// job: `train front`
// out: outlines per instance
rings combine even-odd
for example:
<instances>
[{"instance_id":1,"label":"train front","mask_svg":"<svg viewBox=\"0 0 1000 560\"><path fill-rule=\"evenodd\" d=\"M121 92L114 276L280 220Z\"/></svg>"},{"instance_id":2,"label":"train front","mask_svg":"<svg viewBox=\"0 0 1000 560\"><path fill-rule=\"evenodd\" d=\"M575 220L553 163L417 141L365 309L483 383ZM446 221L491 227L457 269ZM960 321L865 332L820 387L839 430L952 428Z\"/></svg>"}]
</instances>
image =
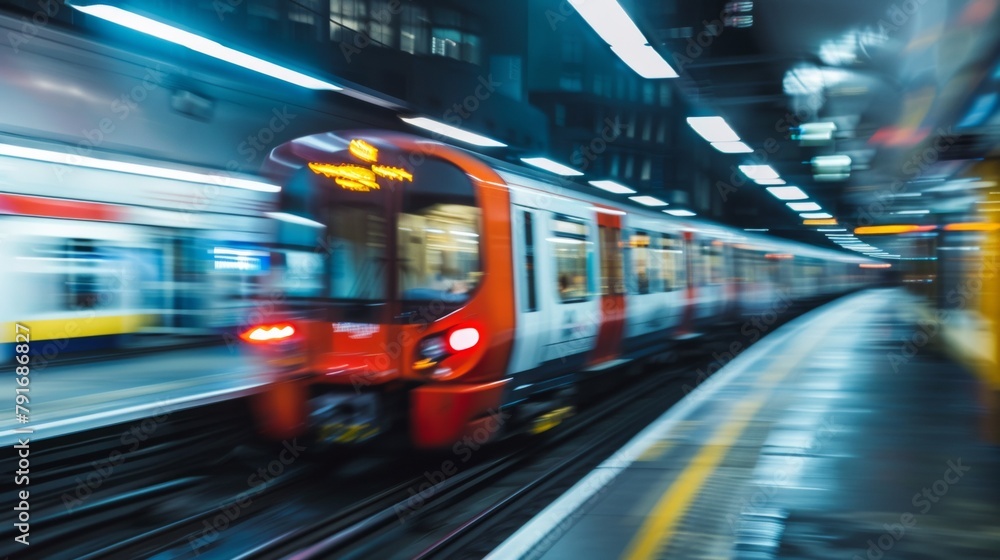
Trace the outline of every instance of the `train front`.
<instances>
[{"instance_id":1,"label":"train front","mask_svg":"<svg viewBox=\"0 0 1000 560\"><path fill-rule=\"evenodd\" d=\"M446 447L471 436L478 442L496 437L503 423L499 412L515 325L512 287L509 194L499 176L480 160L442 144L404 135L373 133L338 134L328 133L299 138L274 149L263 171L284 186L280 210L272 215L277 225L270 290L241 336L266 363L273 377L270 389L256 400L255 408L265 435L280 438L309 434L326 443L359 443L401 429L418 448Z\"/></svg>"}]
</instances>

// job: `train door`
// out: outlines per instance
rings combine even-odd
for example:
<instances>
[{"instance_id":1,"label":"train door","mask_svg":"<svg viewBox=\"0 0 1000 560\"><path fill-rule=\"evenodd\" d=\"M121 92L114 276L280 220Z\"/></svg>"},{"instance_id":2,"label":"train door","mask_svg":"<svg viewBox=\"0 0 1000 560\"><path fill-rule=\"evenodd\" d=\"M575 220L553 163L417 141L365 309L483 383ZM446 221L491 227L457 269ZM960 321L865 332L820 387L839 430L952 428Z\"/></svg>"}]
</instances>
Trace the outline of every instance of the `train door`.
<instances>
[{"instance_id":1,"label":"train door","mask_svg":"<svg viewBox=\"0 0 1000 560\"><path fill-rule=\"evenodd\" d=\"M621 216L605 213L598 213L598 219L600 254L600 277L601 281L600 300L600 331L597 338L596 348L590 363L595 364L609 362L619 356L625 323L625 294L624 263L621 222Z\"/></svg>"},{"instance_id":2,"label":"train door","mask_svg":"<svg viewBox=\"0 0 1000 560\"><path fill-rule=\"evenodd\" d=\"M540 227L539 211L519 206L514 206L512 220L513 227L516 312L516 335L513 352L509 364L509 373L515 373L531 370L541 365L543 352L546 346L548 331L547 325L550 308L543 307L546 303L539 293L540 286L539 277L544 278L548 275L542 273L548 263L537 258L539 242L545 238L539 235Z\"/></svg>"},{"instance_id":3,"label":"train door","mask_svg":"<svg viewBox=\"0 0 1000 560\"><path fill-rule=\"evenodd\" d=\"M583 366L587 356L594 347L601 321L600 300L596 288L597 270L595 252L596 231L590 219L568 213L577 209L576 205L559 201L553 205L554 211L564 209L568 212L548 215L547 229L538 237L545 240L546 276L540 281L539 292L542 296L542 305L552 311L544 313L548 320L548 333L542 360L549 371L576 370Z\"/></svg>"}]
</instances>

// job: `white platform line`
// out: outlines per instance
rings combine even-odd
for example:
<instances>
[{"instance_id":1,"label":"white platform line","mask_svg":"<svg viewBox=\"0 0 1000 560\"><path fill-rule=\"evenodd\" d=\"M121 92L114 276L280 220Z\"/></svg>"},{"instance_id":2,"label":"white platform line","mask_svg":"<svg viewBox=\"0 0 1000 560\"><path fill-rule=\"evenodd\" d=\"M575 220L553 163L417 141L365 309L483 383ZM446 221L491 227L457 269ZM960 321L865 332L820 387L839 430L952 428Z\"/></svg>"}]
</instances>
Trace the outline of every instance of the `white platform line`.
<instances>
[{"instance_id":1,"label":"white platform line","mask_svg":"<svg viewBox=\"0 0 1000 560\"><path fill-rule=\"evenodd\" d=\"M836 303L834 308L821 308L791 321L753 345L735 359L724 366L636 436L628 443L533 518L488 555L485 560L520 559L529 553L547 536L553 535L556 528L570 518L589 500L600 492L639 457L661 438L662 434L671 430L734 378L740 375L759 360L799 333L799 329L808 329L815 323L841 319L841 315L850 315L857 304L855 300L873 297L871 292L851 295Z\"/></svg>"}]
</instances>

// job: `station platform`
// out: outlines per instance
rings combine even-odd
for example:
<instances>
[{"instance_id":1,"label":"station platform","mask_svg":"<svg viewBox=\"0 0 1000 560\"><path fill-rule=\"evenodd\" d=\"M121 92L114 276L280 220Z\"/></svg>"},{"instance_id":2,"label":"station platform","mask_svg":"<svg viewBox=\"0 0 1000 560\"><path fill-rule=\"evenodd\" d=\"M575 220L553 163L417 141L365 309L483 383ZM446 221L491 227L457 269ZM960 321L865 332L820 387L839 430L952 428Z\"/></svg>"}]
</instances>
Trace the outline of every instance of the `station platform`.
<instances>
[{"instance_id":1,"label":"station platform","mask_svg":"<svg viewBox=\"0 0 1000 560\"><path fill-rule=\"evenodd\" d=\"M36 441L144 418L248 395L264 385L266 381L263 369L236 349L221 344L201 347L149 351L96 360L52 362L42 369L33 369L30 375L29 421L23 425L17 422L13 409L14 391L11 387L11 412L0 417L0 445L5 446L27 436L14 430L27 428L34 431L29 435Z\"/></svg>"},{"instance_id":2,"label":"station platform","mask_svg":"<svg viewBox=\"0 0 1000 560\"><path fill-rule=\"evenodd\" d=\"M901 290L885 289L851 295L794 319L735 358L495 549L489 559L667 558L704 559L826 558L853 559L996 558L1000 551L1000 448L985 442L979 394L980 381L971 372L931 351L931 342L916 336L918 301Z\"/></svg>"}]
</instances>

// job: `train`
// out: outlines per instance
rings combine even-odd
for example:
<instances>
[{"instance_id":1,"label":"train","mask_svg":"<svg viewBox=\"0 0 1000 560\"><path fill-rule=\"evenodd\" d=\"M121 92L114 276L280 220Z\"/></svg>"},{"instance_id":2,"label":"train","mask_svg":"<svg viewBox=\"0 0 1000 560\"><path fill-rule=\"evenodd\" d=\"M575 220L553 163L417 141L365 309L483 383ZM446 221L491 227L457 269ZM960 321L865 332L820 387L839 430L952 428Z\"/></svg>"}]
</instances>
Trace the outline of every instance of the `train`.
<instances>
[{"instance_id":1,"label":"train","mask_svg":"<svg viewBox=\"0 0 1000 560\"><path fill-rule=\"evenodd\" d=\"M879 278L865 257L726 227L693 216L679 217L627 201L598 196L571 182L429 139L396 132L364 130L313 134L274 147L260 174L282 187L276 214L279 218L266 297L258 299L256 318L239 336L267 367L271 383L254 406L263 434L277 438L308 436L327 444L368 442L401 426L414 448L446 448L470 437L483 444L520 425L535 431L554 424L573 409L567 395L589 377L607 375L659 358L692 339L788 303L828 298L870 285Z\"/></svg>"},{"instance_id":2,"label":"train","mask_svg":"<svg viewBox=\"0 0 1000 560\"><path fill-rule=\"evenodd\" d=\"M88 352L102 354L212 341L241 325L251 298L262 285L260 279L267 274L273 226L267 215L276 202L277 187L253 177L91 149L84 153L67 145L36 138L0 134L0 258L5 264L0 277L0 287L7 296L0 300L0 364L14 359L15 323L31 324L35 366Z\"/></svg>"}]
</instances>

